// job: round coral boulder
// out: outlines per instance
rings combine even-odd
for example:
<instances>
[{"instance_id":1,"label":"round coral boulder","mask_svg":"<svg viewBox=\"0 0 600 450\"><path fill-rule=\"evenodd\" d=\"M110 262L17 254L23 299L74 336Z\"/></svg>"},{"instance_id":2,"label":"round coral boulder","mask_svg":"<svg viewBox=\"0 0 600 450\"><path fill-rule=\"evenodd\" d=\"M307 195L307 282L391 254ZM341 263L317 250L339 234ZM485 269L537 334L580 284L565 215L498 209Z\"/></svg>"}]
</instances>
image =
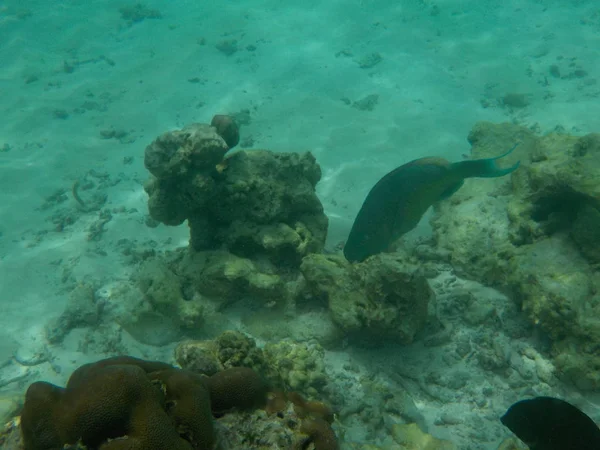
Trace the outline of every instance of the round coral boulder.
<instances>
[{"instance_id":1,"label":"round coral boulder","mask_svg":"<svg viewBox=\"0 0 600 450\"><path fill-rule=\"evenodd\" d=\"M211 122L211 126L215 127L216 131L225 141L229 148L235 147L239 142L240 137L239 134L239 128L237 124L234 119L230 116L226 115L215 115Z\"/></svg>"}]
</instances>

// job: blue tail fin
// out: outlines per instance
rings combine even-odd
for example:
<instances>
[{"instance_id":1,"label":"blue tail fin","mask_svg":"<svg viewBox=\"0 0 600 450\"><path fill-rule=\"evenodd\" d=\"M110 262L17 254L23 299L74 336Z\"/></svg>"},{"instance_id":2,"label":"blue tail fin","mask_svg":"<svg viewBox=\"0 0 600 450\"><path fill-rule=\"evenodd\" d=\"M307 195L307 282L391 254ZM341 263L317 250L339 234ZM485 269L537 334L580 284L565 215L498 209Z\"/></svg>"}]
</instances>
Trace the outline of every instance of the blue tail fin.
<instances>
[{"instance_id":1,"label":"blue tail fin","mask_svg":"<svg viewBox=\"0 0 600 450\"><path fill-rule=\"evenodd\" d=\"M489 165L489 173L488 177L500 177L509 174L517 169L520 165L520 161L517 161L513 166L506 168L502 169L497 166L496 161L507 156L512 153L519 144L517 142L514 146L505 153L497 157L488 159ZM484 174L480 176L485 176Z\"/></svg>"},{"instance_id":2,"label":"blue tail fin","mask_svg":"<svg viewBox=\"0 0 600 450\"><path fill-rule=\"evenodd\" d=\"M505 153L497 157L485 159L479 159L454 163L458 168L463 177L475 177L490 178L501 177L509 174L516 170L520 166L520 161L507 168L502 168L498 167L497 162L498 160L507 156L512 153L519 144L518 143Z\"/></svg>"}]
</instances>

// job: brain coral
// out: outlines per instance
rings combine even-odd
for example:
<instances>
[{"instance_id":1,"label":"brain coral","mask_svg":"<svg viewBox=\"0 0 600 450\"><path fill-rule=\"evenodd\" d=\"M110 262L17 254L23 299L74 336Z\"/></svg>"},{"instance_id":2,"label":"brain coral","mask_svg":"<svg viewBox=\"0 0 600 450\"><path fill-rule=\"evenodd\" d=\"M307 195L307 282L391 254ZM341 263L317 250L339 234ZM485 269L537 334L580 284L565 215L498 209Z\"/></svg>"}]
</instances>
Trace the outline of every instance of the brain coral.
<instances>
[{"instance_id":1,"label":"brain coral","mask_svg":"<svg viewBox=\"0 0 600 450\"><path fill-rule=\"evenodd\" d=\"M158 362L146 361L128 357L117 357L82 366L72 374L65 389L42 381L33 383L27 391L21 418L21 425L25 450L52 450L72 445L82 445L89 449L98 448L105 450L125 449L148 450L211 450L215 444L212 409L250 408L260 403L267 390L259 376L250 368L238 373L218 373L208 378Z\"/></svg>"},{"instance_id":2,"label":"brain coral","mask_svg":"<svg viewBox=\"0 0 600 450\"><path fill-rule=\"evenodd\" d=\"M214 413L219 414L226 412L234 408L243 409L251 409L263 406L266 401L267 393L267 386L263 380L254 370L244 367L233 367L217 373L208 378L207 383L210 393L212 409Z\"/></svg>"}]
</instances>

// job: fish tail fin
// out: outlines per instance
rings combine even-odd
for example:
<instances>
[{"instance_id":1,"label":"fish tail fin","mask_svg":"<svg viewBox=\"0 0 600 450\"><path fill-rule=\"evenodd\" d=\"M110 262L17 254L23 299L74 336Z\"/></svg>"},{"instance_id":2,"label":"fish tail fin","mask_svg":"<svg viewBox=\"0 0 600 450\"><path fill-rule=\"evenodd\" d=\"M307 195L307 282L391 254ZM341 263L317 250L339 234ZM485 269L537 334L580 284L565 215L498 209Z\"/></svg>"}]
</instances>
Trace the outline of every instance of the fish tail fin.
<instances>
[{"instance_id":1,"label":"fish tail fin","mask_svg":"<svg viewBox=\"0 0 600 450\"><path fill-rule=\"evenodd\" d=\"M497 161L511 154L519 144L517 143L512 148L502 155L492 158L474 160L457 163L462 165L465 172L464 177L473 177L490 178L501 177L509 174L516 170L520 166L520 161L509 167L505 168L501 168L497 165Z\"/></svg>"},{"instance_id":2,"label":"fish tail fin","mask_svg":"<svg viewBox=\"0 0 600 450\"><path fill-rule=\"evenodd\" d=\"M515 150L519 143L515 143L508 151L501 155L497 157L488 159L489 163L489 169L490 177L500 177L509 174L517 169L520 165L520 161L518 161L512 166L503 169L497 166L496 161L505 157L511 154Z\"/></svg>"}]
</instances>

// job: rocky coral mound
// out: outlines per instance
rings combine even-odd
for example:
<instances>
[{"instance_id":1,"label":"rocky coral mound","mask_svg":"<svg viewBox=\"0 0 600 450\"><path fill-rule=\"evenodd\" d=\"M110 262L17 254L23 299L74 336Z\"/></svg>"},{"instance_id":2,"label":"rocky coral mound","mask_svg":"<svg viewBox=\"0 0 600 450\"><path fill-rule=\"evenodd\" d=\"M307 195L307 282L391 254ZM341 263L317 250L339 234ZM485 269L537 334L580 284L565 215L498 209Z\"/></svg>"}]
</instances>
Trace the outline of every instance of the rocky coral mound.
<instances>
[{"instance_id":1,"label":"rocky coral mound","mask_svg":"<svg viewBox=\"0 0 600 450\"><path fill-rule=\"evenodd\" d=\"M167 225L180 225L187 219L190 228L191 246L194 250L206 250L224 248L236 255L255 259L262 256L277 264L297 266L304 255L323 250L328 221L314 189L321 176L321 170L311 153L275 153L263 150L239 151L225 158L225 153L238 141L229 137L231 129L223 126L221 118L214 126L196 123L179 130L164 133L145 149L145 165L152 175L145 188L149 196L149 211L152 218Z\"/></svg>"},{"instance_id":2,"label":"rocky coral mound","mask_svg":"<svg viewBox=\"0 0 600 450\"><path fill-rule=\"evenodd\" d=\"M211 125L196 123L177 130L164 133L145 149L145 166L152 175L145 186L150 216L156 221L173 227L187 220L190 230L190 247L143 261L132 279L142 293L144 316L133 320L123 317L118 321L133 334L145 339L147 324L162 318L176 329L190 332L204 326L214 304L221 305L245 299L261 306L284 308L293 304L301 289L301 276L298 269L303 257L323 250L329 221L314 190L321 176L320 168L311 153L278 153L262 150L240 151L225 155L239 140L237 128L229 116L215 116Z\"/></svg>"},{"instance_id":3,"label":"rocky coral mound","mask_svg":"<svg viewBox=\"0 0 600 450\"><path fill-rule=\"evenodd\" d=\"M402 254L379 254L360 264L350 264L342 256L315 254L304 258L301 268L309 290L315 296L322 299L328 306L332 319L348 336L364 343L388 339L403 343L411 343L417 332L422 329L426 322L428 304L434 295L426 279L420 272L417 266L413 265Z\"/></svg>"},{"instance_id":4,"label":"rocky coral mound","mask_svg":"<svg viewBox=\"0 0 600 450\"><path fill-rule=\"evenodd\" d=\"M449 254L453 265L460 274L514 293L532 322L546 332L553 339L554 359L559 376L583 389L596 389L600 387L600 360L595 349L600 345L600 277L598 271L600 256L600 133L580 137L557 133L539 136L528 129L512 124L478 123L469 134L473 159L501 154L516 142L521 142L506 164L511 164L520 158L522 166L508 179L484 180L467 180L464 187L448 201L439 204L432 223L438 248Z\"/></svg>"}]
</instances>

